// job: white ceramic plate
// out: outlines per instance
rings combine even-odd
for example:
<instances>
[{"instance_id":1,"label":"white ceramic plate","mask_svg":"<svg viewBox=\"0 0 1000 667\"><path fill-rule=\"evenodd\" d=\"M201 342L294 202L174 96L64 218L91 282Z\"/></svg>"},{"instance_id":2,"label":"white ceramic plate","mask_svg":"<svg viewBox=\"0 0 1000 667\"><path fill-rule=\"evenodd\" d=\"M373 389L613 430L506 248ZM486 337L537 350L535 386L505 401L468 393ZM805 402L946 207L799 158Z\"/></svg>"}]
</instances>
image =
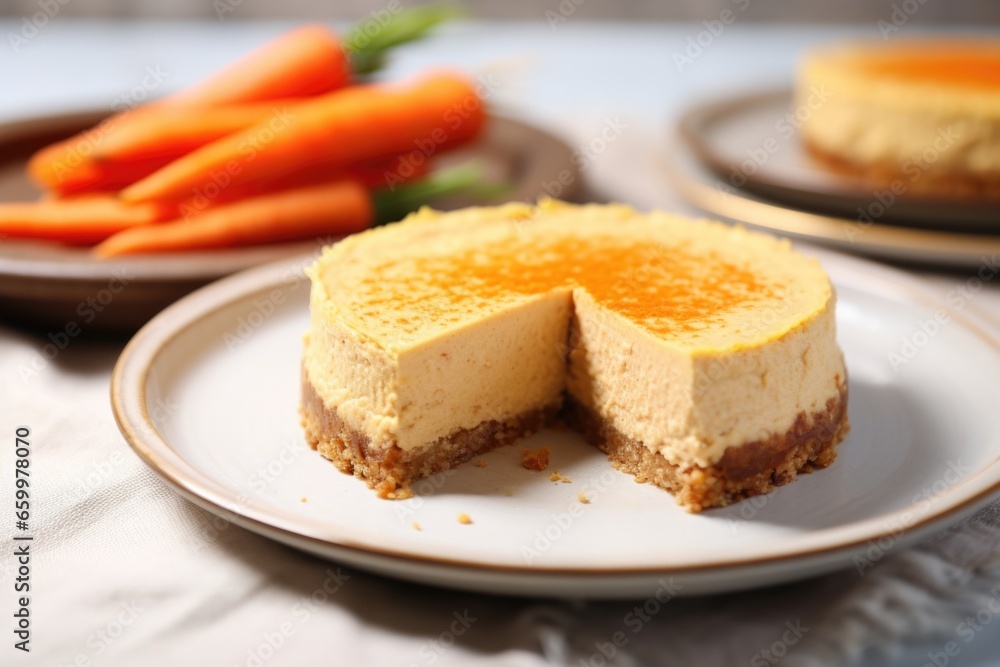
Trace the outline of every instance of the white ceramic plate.
<instances>
[{"instance_id":1,"label":"white ceramic plate","mask_svg":"<svg viewBox=\"0 0 1000 667\"><path fill-rule=\"evenodd\" d=\"M127 346L113 374L112 402L120 428L137 453L189 500L246 528L301 549L362 569L425 583L494 593L606 598L651 596L664 593L699 594L762 586L873 562L971 513L1000 491L1000 410L996 410L996 382L1000 374L1000 337L965 303L958 310L935 302L920 284L890 269L824 252L820 256L839 289L839 337L849 365L851 431L835 464L763 497L697 515L684 513L669 494L613 471L603 455L570 432L545 431L522 445L553 447L551 466L573 481L559 484L519 466L521 444L488 454L484 469L470 464L417 485L418 496L406 501L382 501L360 481L341 473L304 444L297 414L301 336L308 324L307 285L298 264L275 264L235 275L192 294L158 315ZM939 307L949 320L933 327ZM472 525L458 523L460 512L471 516ZM591 503L577 501L582 490Z\"/></svg>"}]
</instances>

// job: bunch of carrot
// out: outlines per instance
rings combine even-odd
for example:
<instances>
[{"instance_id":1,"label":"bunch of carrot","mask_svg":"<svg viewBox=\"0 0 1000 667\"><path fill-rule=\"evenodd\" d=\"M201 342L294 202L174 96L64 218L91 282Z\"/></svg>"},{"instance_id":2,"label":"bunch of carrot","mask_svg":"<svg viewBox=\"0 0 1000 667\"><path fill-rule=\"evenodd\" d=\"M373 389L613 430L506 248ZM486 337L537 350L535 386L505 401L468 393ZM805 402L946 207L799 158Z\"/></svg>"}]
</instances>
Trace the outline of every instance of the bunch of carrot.
<instances>
[{"instance_id":1,"label":"bunch of carrot","mask_svg":"<svg viewBox=\"0 0 1000 667\"><path fill-rule=\"evenodd\" d=\"M311 25L290 32L193 87L150 104L108 118L97 127L40 150L29 162L29 174L48 194L40 202L0 204L0 235L92 244L98 256L213 248L282 241L358 231L375 223L380 208L399 211L400 196L411 204L420 192L435 193L470 184L467 176L428 177L428 157L471 141L480 133L485 117L482 101L468 78L447 72L433 73L408 83L376 84L357 82L357 74L377 67L388 47L418 37L446 15L425 7L400 14L381 40L366 40L367 49L340 40L326 28Z\"/></svg>"}]
</instances>

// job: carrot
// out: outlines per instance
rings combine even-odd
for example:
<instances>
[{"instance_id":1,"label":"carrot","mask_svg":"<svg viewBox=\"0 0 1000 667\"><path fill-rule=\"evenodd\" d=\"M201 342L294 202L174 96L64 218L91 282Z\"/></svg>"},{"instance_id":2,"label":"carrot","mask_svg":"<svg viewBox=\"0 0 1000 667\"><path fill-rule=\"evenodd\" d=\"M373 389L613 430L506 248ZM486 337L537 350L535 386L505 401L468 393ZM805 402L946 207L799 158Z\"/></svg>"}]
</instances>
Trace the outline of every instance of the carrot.
<instances>
[{"instance_id":1,"label":"carrot","mask_svg":"<svg viewBox=\"0 0 1000 667\"><path fill-rule=\"evenodd\" d=\"M91 158L97 161L138 159L152 157L166 157L175 158L220 138L272 118L280 122L284 115L294 113L295 100L277 100L265 102L218 106L189 111L155 107L136 116L105 136L96 144Z\"/></svg>"},{"instance_id":2,"label":"carrot","mask_svg":"<svg viewBox=\"0 0 1000 667\"><path fill-rule=\"evenodd\" d=\"M415 166L406 163L401 156L393 155L378 158L346 167L303 167L278 177L260 180L226 188L207 188L197 195L180 202L178 206L181 215L189 219L209 208L239 199L257 196L281 190L322 184L342 180L355 180L370 190L396 187L400 184L423 178L431 171L429 161Z\"/></svg>"},{"instance_id":3,"label":"carrot","mask_svg":"<svg viewBox=\"0 0 1000 667\"><path fill-rule=\"evenodd\" d=\"M37 153L37 161L29 162L29 173L43 188L58 198L92 193L117 191L156 171L172 161L171 156L156 156L134 160L99 162L80 157L71 147L56 144L44 149L46 154Z\"/></svg>"},{"instance_id":4,"label":"carrot","mask_svg":"<svg viewBox=\"0 0 1000 667\"><path fill-rule=\"evenodd\" d=\"M318 25L306 25L284 34L266 44L192 87L166 98L163 103L200 106L206 106L263 101L287 98L302 98L330 92L346 85L350 79L350 62L336 35L326 27Z\"/></svg>"},{"instance_id":5,"label":"carrot","mask_svg":"<svg viewBox=\"0 0 1000 667\"><path fill-rule=\"evenodd\" d=\"M28 238L61 241L74 244L89 244L101 241L123 230L156 222L176 215L176 207L157 203L127 204L110 195L88 195L71 199L8 203L0 203L0 235L15 238Z\"/></svg>"},{"instance_id":6,"label":"carrot","mask_svg":"<svg viewBox=\"0 0 1000 667\"><path fill-rule=\"evenodd\" d=\"M343 44L326 28L316 25L304 26L283 35L197 85L139 109L129 109L102 120L97 127L80 133L35 155L29 163L29 173L39 185L61 195L122 187L152 172L153 168L136 171L131 180L126 180L126 167L96 167L91 163L97 159L129 159L154 154L164 159L156 167L166 164L168 155L175 158L197 147L262 119L230 116L203 118L200 112L216 106L230 106L306 98L338 89L350 83L352 69L362 75L378 70L386 61L386 54L398 45L422 39L437 25L457 15L453 7L425 5L403 10L397 13L373 35L369 21L354 27ZM179 110L184 106L198 114L192 117ZM151 109L168 115L144 116ZM103 181L106 170L115 176Z\"/></svg>"},{"instance_id":7,"label":"carrot","mask_svg":"<svg viewBox=\"0 0 1000 667\"><path fill-rule=\"evenodd\" d=\"M347 168L353 179L358 180L371 190L376 190L384 188L394 188L397 184L406 183L426 177L431 172L431 164L429 159L418 163L408 160L406 154L395 154L373 158Z\"/></svg>"},{"instance_id":8,"label":"carrot","mask_svg":"<svg viewBox=\"0 0 1000 667\"><path fill-rule=\"evenodd\" d=\"M158 199L181 199L222 178L228 185L238 186L258 179L278 177L305 165L324 166L346 165L381 155L420 150L425 160L428 155L472 139L482 127L485 117L482 103L470 81L463 77L451 74L436 74L409 86L359 86L332 93L300 105L285 127L265 122L223 138L185 155L122 191L121 196L128 201L146 201Z\"/></svg>"},{"instance_id":9,"label":"carrot","mask_svg":"<svg viewBox=\"0 0 1000 667\"><path fill-rule=\"evenodd\" d=\"M97 127L77 134L34 155L29 162L29 173L38 184L62 194L78 192L93 186L77 187L76 182L94 182L87 170L92 169L93 151L119 133L127 135L121 142L126 144L144 131L148 131L152 123L163 123L164 117L173 120L159 126L180 129L187 123L197 122L198 115L183 114L177 107L193 107L199 110L209 106L241 104L309 97L344 87L350 79L349 59L336 36L323 26L309 25L292 31L267 44L193 87L137 110L125 110L102 121ZM164 152L175 158L193 148L261 119L260 114L249 120L242 115L202 124L202 129L211 128L201 142L187 141L185 146L168 146ZM146 150L157 150L152 138L143 144ZM151 108L166 114L147 118L146 114ZM71 175L78 169L86 174L78 178ZM145 176L147 172L137 174L132 181Z\"/></svg>"},{"instance_id":10,"label":"carrot","mask_svg":"<svg viewBox=\"0 0 1000 667\"><path fill-rule=\"evenodd\" d=\"M203 145L267 119L281 120L294 107L287 103L266 102L251 104L215 107L188 112L157 107L137 112L133 116L120 118L108 132L93 131L82 139L75 137L51 145L37 152L28 162L28 174L42 187L62 196L91 191L119 189L144 177L173 160Z\"/></svg>"},{"instance_id":11,"label":"carrot","mask_svg":"<svg viewBox=\"0 0 1000 667\"><path fill-rule=\"evenodd\" d=\"M372 225L373 209L368 190L358 182L347 180L322 185L292 189L248 199L207 210L194 220L177 219L159 224L125 229L95 247L94 251L100 258L132 254L208 249L285 241L358 231Z\"/></svg>"}]
</instances>

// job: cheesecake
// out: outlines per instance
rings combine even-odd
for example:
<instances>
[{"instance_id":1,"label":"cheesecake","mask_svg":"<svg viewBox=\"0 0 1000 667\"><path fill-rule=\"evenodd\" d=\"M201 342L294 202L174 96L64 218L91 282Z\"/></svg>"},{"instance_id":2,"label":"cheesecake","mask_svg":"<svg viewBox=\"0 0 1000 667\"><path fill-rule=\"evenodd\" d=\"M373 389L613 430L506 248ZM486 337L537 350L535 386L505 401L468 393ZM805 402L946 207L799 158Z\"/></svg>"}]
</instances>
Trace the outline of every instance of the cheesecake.
<instances>
[{"instance_id":1,"label":"cheesecake","mask_svg":"<svg viewBox=\"0 0 1000 667\"><path fill-rule=\"evenodd\" d=\"M691 220L663 213L640 214L623 205L571 205L549 200L536 205L516 204L443 213L425 209L403 221L358 234L329 247L309 270L311 322L305 337L302 377L302 418L309 444L343 471L360 477L385 498L407 497L410 483L517 440L560 419L605 453L616 468L672 492L683 507L695 512L765 492L834 461L836 447L848 431L846 374L835 331L835 292L818 262L796 253L787 241L714 222Z\"/></svg>"},{"instance_id":2,"label":"cheesecake","mask_svg":"<svg viewBox=\"0 0 1000 667\"><path fill-rule=\"evenodd\" d=\"M797 107L801 108L819 90L826 101L812 106L800 129L805 148L820 164L878 185L941 199L1000 199L1000 39L927 39L886 43L854 43L822 49L807 56L800 70L796 86Z\"/></svg>"}]
</instances>

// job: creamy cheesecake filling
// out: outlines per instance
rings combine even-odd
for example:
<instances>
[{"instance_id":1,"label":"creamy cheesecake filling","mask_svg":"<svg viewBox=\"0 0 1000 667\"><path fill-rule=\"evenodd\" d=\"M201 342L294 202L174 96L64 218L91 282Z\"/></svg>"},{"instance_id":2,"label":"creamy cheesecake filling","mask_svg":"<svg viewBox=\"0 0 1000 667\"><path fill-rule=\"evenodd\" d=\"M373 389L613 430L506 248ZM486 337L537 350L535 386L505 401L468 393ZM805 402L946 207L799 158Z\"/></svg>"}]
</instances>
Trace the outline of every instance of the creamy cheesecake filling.
<instances>
[{"instance_id":1,"label":"creamy cheesecake filling","mask_svg":"<svg viewBox=\"0 0 1000 667\"><path fill-rule=\"evenodd\" d=\"M328 409L336 411L340 419L352 428L369 435L372 447L396 446L409 452L459 430L472 428L485 421L500 420L544 406L559 407L565 383L565 348L571 308L570 291L561 290L520 300L493 313L488 321L462 323L406 349L406 354L383 347L329 312L330 301L322 283L314 283L311 296L313 314L326 312L305 342L305 371Z\"/></svg>"},{"instance_id":2,"label":"creamy cheesecake filling","mask_svg":"<svg viewBox=\"0 0 1000 667\"><path fill-rule=\"evenodd\" d=\"M788 432L799 415L824 411L827 402L838 395L845 377L842 357L835 340L834 300L806 326L796 327L768 345L729 350L725 354L702 352L690 357L653 338L633 335L633 323L601 308L585 296L577 299L569 361L568 392L578 403L602 417L612 427L640 442L673 464L711 465L719 461L727 449Z\"/></svg>"},{"instance_id":3,"label":"creamy cheesecake filling","mask_svg":"<svg viewBox=\"0 0 1000 667\"><path fill-rule=\"evenodd\" d=\"M980 118L931 111L919 112L882 106L869 100L835 96L815 111L808 124L803 126L803 135L815 148L857 164L895 165L899 175L907 180L957 172L974 175L1000 173L1000 119Z\"/></svg>"},{"instance_id":4,"label":"creamy cheesecake filling","mask_svg":"<svg viewBox=\"0 0 1000 667\"><path fill-rule=\"evenodd\" d=\"M693 223L660 214L640 217L624 207L563 207L548 203L539 210L522 205L449 214L424 213L388 233L377 231L338 243L312 268L312 334L306 339L305 369L309 383L346 429L365 434L366 446L416 452L453 434L559 404L564 390L670 461L706 465L720 460L726 448L790 430L798 417L836 395L845 376L833 331L833 292L817 263L791 253L787 243L718 224Z\"/></svg>"}]
</instances>

